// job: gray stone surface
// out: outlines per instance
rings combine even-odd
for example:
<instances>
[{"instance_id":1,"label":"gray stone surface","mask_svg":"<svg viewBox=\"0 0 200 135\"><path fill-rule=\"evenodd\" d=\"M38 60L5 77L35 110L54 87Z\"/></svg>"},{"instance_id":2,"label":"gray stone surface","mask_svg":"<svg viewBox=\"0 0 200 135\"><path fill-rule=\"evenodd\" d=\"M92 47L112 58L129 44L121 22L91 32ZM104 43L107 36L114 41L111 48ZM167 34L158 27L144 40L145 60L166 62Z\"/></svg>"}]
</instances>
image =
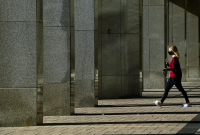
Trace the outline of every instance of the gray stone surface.
<instances>
[{"instance_id":1,"label":"gray stone surface","mask_svg":"<svg viewBox=\"0 0 200 135\"><path fill-rule=\"evenodd\" d=\"M163 42L164 42L164 7L162 6L149 6L149 38L161 39L159 40Z\"/></svg>"},{"instance_id":2,"label":"gray stone surface","mask_svg":"<svg viewBox=\"0 0 200 135\"><path fill-rule=\"evenodd\" d=\"M5 87L36 87L36 27L35 23L29 22L1 22L0 24L0 28L1 34L0 32L1 50L1 54L3 54L3 62L1 62L1 68L0 72L1 76L1 80L0 87L4 88Z\"/></svg>"},{"instance_id":3,"label":"gray stone surface","mask_svg":"<svg viewBox=\"0 0 200 135\"><path fill-rule=\"evenodd\" d=\"M102 14L102 0L98 0L98 32L101 33L102 33L102 18L101 20Z\"/></svg>"},{"instance_id":4,"label":"gray stone surface","mask_svg":"<svg viewBox=\"0 0 200 135\"><path fill-rule=\"evenodd\" d=\"M94 78L93 80L81 79L81 80L76 78L75 87L75 107L79 108L82 107L94 107L95 103L94 82Z\"/></svg>"},{"instance_id":5,"label":"gray stone surface","mask_svg":"<svg viewBox=\"0 0 200 135\"><path fill-rule=\"evenodd\" d=\"M150 77L149 75L150 81L150 88L163 88L164 84L164 81L162 71L165 66L164 63L165 58L164 57L164 6L152 6L153 5L162 5L164 1L151 0L149 3L151 6L149 6L149 44L150 50L149 48L150 58L149 56L150 62L150 68L149 66L150 73Z\"/></svg>"},{"instance_id":6,"label":"gray stone surface","mask_svg":"<svg viewBox=\"0 0 200 135\"><path fill-rule=\"evenodd\" d=\"M120 76L102 76L102 96L100 96L104 99L115 98L120 98L121 94L122 86L122 77Z\"/></svg>"},{"instance_id":7,"label":"gray stone surface","mask_svg":"<svg viewBox=\"0 0 200 135\"><path fill-rule=\"evenodd\" d=\"M103 34L102 37L102 75L121 75L121 56L120 51L121 53L120 42L120 34Z\"/></svg>"},{"instance_id":8,"label":"gray stone surface","mask_svg":"<svg viewBox=\"0 0 200 135\"><path fill-rule=\"evenodd\" d=\"M165 61L164 54L164 43L161 43L159 39L150 39L150 58L149 56L150 62L150 88L163 88L164 82L162 71L165 66L164 59Z\"/></svg>"},{"instance_id":9,"label":"gray stone surface","mask_svg":"<svg viewBox=\"0 0 200 135\"><path fill-rule=\"evenodd\" d=\"M139 51L140 43L140 39L139 34L121 34L121 49L122 71L122 75L138 75L139 77L140 65L140 49Z\"/></svg>"},{"instance_id":10,"label":"gray stone surface","mask_svg":"<svg viewBox=\"0 0 200 135\"><path fill-rule=\"evenodd\" d=\"M98 50L98 74L101 75L102 75L102 39L101 41L102 37L102 34L98 34L98 44L97 42Z\"/></svg>"},{"instance_id":11,"label":"gray stone surface","mask_svg":"<svg viewBox=\"0 0 200 135\"><path fill-rule=\"evenodd\" d=\"M199 59L198 55L199 57L199 52L198 43L194 44L189 44L187 48L188 54L188 62L189 66L199 66Z\"/></svg>"},{"instance_id":12,"label":"gray stone surface","mask_svg":"<svg viewBox=\"0 0 200 135\"><path fill-rule=\"evenodd\" d=\"M139 0L121 0L121 33L139 33L140 28L138 27L140 26L139 23L140 23L139 16Z\"/></svg>"},{"instance_id":13,"label":"gray stone surface","mask_svg":"<svg viewBox=\"0 0 200 135\"><path fill-rule=\"evenodd\" d=\"M36 21L36 1L32 0L4 0L0 0L0 9L1 13L0 17L0 21Z\"/></svg>"},{"instance_id":14,"label":"gray stone surface","mask_svg":"<svg viewBox=\"0 0 200 135\"><path fill-rule=\"evenodd\" d=\"M189 73L188 78L199 78L199 66L190 66L188 67L188 71Z\"/></svg>"},{"instance_id":15,"label":"gray stone surface","mask_svg":"<svg viewBox=\"0 0 200 135\"><path fill-rule=\"evenodd\" d=\"M121 0L102 0L102 33L107 34L108 34L108 29L111 29L111 33L120 33L120 4Z\"/></svg>"},{"instance_id":16,"label":"gray stone surface","mask_svg":"<svg viewBox=\"0 0 200 135\"><path fill-rule=\"evenodd\" d=\"M69 81L68 83L50 84L44 84L43 95L43 115L46 116L65 116L70 115L70 88Z\"/></svg>"},{"instance_id":17,"label":"gray stone surface","mask_svg":"<svg viewBox=\"0 0 200 135\"><path fill-rule=\"evenodd\" d=\"M165 65L164 50L164 43L162 43L158 40L160 39L150 39L150 58L149 56L150 62L150 72L153 71L162 72L163 69Z\"/></svg>"},{"instance_id":18,"label":"gray stone surface","mask_svg":"<svg viewBox=\"0 0 200 135\"><path fill-rule=\"evenodd\" d=\"M75 106L78 107L89 107L94 106L94 62L94 31L75 31L75 69L76 79L75 100Z\"/></svg>"},{"instance_id":19,"label":"gray stone surface","mask_svg":"<svg viewBox=\"0 0 200 135\"><path fill-rule=\"evenodd\" d=\"M197 30L198 26L198 22L188 22L187 25L187 41L189 44L194 43L198 43L198 28Z\"/></svg>"},{"instance_id":20,"label":"gray stone surface","mask_svg":"<svg viewBox=\"0 0 200 135\"><path fill-rule=\"evenodd\" d=\"M82 79L85 80L94 80L94 31L75 31L75 62L76 76L76 80Z\"/></svg>"},{"instance_id":21,"label":"gray stone surface","mask_svg":"<svg viewBox=\"0 0 200 135\"><path fill-rule=\"evenodd\" d=\"M178 15L173 17L173 42L184 42L185 38L185 16L184 14L179 16Z\"/></svg>"},{"instance_id":22,"label":"gray stone surface","mask_svg":"<svg viewBox=\"0 0 200 135\"><path fill-rule=\"evenodd\" d=\"M149 4L149 0L143 0L143 5L144 5L148 6Z\"/></svg>"},{"instance_id":23,"label":"gray stone surface","mask_svg":"<svg viewBox=\"0 0 200 135\"><path fill-rule=\"evenodd\" d=\"M150 72L148 71L144 71L143 69L143 85L144 89L149 89L150 87Z\"/></svg>"},{"instance_id":24,"label":"gray stone surface","mask_svg":"<svg viewBox=\"0 0 200 135\"><path fill-rule=\"evenodd\" d=\"M5 89L1 88L0 91L0 115L1 119L0 120L0 126L3 127L8 127L29 126L36 126L36 89L34 88L30 88L24 89L26 88L18 89Z\"/></svg>"},{"instance_id":25,"label":"gray stone surface","mask_svg":"<svg viewBox=\"0 0 200 135\"><path fill-rule=\"evenodd\" d=\"M122 85L121 98L128 98L139 97L140 95L139 79L139 76L122 76Z\"/></svg>"},{"instance_id":26,"label":"gray stone surface","mask_svg":"<svg viewBox=\"0 0 200 135\"><path fill-rule=\"evenodd\" d=\"M66 27L44 27L44 71L44 83L65 83L69 81L70 77L70 28Z\"/></svg>"},{"instance_id":27,"label":"gray stone surface","mask_svg":"<svg viewBox=\"0 0 200 135\"><path fill-rule=\"evenodd\" d=\"M165 78L163 74L162 75L162 71L158 72L160 71L151 71L150 74L150 78L149 76L150 80L150 88L153 89L161 89L165 88L165 84L164 81L165 83Z\"/></svg>"},{"instance_id":28,"label":"gray stone surface","mask_svg":"<svg viewBox=\"0 0 200 135\"><path fill-rule=\"evenodd\" d=\"M164 6L164 0L149 0L149 5L154 6Z\"/></svg>"},{"instance_id":29,"label":"gray stone surface","mask_svg":"<svg viewBox=\"0 0 200 135\"><path fill-rule=\"evenodd\" d=\"M99 100L102 99L102 76L98 76L98 80L99 78L98 83L98 98Z\"/></svg>"},{"instance_id":30,"label":"gray stone surface","mask_svg":"<svg viewBox=\"0 0 200 135\"><path fill-rule=\"evenodd\" d=\"M149 51L149 7L147 6L143 6L143 79L144 77L143 82L143 84L144 88L150 88L149 85L149 54L150 56Z\"/></svg>"},{"instance_id":31,"label":"gray stone surface","mask_svg":"<svg viewBox=\"0 0 200 135\"><path fill-rule=\"evenodd\" d=\"M66 26L64 27L68 26L69 28L70 24L70 0L43 0L43 22L44 26Z\"/></svg>"},{"instance_id":32,"label":"gray stone surface","mask_svg":"<svg viewBox=\"0 0 200 135\"><path fill-rule=\"evenodd\" d=\"M168 28L169 36L168 34L169 38L169 42L173 42L173 4L170 0L169 3L169 9L168 7L169 13L169 30Z\"/></svg>"},{"instance_id":33,"label":"gray stone surface","mask_svg":"<svg viewBox=\"0 0 200 135\"><path fill-rule=\"evenodd\" d=\"M74 18L75 26L75 30L94 30L94 0L75 0L74 3Z\"/></svg>"}]
</instances>

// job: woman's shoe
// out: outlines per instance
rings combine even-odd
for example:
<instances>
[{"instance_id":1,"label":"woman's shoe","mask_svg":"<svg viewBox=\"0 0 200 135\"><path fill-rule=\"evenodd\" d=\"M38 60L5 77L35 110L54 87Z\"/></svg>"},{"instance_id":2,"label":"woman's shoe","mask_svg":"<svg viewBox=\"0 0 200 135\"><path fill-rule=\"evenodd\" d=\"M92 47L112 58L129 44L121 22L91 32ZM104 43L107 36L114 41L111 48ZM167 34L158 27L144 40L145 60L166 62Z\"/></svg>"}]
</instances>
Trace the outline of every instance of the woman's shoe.
<instances>
[{"instance_id":1,"label":"woman's shoe","mask_svg":"<svg viewBox=\"0 0 200 135\"><path fill-rule=\"evenodd\" d=\"M160 107L162 107L163 104L157 100L153 102L156 103L154 104Z\"/></svg>"},{"instance_id":2,"label":"woman's shoe","mask_svg":"<svg viewBox=\"0 0 200 135\"><path fill-rule=\"evenodd\" d=\"M189 104L191 103L185 103L181 106L184 107L193 107Z\"/></svg>"}]
</instances>

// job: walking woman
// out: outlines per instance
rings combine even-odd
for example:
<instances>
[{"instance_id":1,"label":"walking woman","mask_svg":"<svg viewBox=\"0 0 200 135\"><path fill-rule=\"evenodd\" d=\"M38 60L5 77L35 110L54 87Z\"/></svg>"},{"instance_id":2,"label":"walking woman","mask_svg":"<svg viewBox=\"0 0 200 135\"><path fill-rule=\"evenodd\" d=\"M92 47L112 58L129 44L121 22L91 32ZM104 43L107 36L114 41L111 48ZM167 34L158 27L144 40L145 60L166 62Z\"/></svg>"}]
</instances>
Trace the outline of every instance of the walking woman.
<instances>
[{"instance_id":1,"label":"walking woman","mask_svg":"<svg viewBox=\"0 0 200 135\"><path fill-rule=\"evenodd\" d=\"M168 93L174 84L180 92L182 92L183 95L185 99L186 103L185 105L184 103L184 107L186 107L190 106L190 103L186 92L183 88L181 82L182 76L182 72L180 66L179 60L180 54L179 56L178 50L176 46L170 46L169 49L169 55L172 55L172 60L171 58L170 64L166 58L166 65L170 68L164 68L163 72L170 71L170 76L169 81L170 79L171 83L168 81L166 85L165 91L162 98L160 102L156 100L154 103L158 106L162 106L165 100L168 95Z\"/></svg>"}]
</instances>

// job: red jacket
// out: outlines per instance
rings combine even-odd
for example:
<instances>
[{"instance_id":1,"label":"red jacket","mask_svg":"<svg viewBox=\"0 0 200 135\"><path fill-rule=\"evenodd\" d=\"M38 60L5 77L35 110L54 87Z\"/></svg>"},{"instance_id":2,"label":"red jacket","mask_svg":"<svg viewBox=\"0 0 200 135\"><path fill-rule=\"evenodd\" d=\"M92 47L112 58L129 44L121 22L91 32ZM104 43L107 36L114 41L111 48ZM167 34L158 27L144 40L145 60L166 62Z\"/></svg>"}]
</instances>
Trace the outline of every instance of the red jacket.
<instances>
[{"instance_id":1,"label":"red jacket","mask_svg":"<svg viewBox=\"0 0 200 135\"><path fill-rule=\"evenodd\" d=\"M169 64L170 73L170 77L174 78L181 77L182 77L182 71L181 70L179 61L177 57L175 56L176 57L172 57L172 59Z\"/></svg>"}]
</instances>

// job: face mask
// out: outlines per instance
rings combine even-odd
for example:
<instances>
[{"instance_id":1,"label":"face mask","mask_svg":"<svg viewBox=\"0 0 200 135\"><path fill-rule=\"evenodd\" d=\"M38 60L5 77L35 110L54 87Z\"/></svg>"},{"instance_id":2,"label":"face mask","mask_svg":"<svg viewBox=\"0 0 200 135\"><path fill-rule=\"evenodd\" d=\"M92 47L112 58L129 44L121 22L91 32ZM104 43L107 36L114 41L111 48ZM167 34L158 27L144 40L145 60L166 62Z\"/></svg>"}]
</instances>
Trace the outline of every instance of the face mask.
<instances>
[{"instance_id":1,"label":"face mask","mask_svg":"<svg viewBox=\"0 0 200 135\"><path fill-rule=\"evenodd\" d=\"M171 55L174 53L172 51L168 51L168 54Z\"/></svg>"}]
</instances>

